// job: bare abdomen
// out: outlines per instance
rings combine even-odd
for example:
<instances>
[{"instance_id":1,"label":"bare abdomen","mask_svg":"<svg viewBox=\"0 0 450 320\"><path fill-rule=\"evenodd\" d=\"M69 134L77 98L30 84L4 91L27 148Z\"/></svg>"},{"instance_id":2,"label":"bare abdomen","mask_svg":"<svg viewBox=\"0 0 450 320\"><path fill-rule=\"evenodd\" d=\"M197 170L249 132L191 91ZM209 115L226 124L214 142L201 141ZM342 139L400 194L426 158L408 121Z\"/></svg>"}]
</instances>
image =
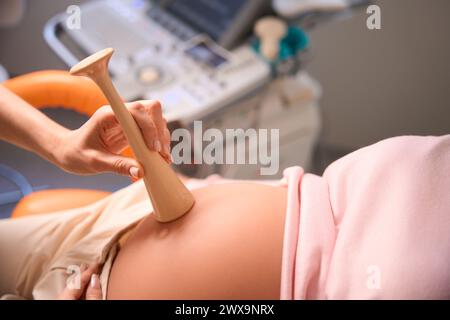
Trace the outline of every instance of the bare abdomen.
<instances>
[{"instance_id":1,"label":"bare abdomen","mask_svg":"<svg viewBox=\"0 0 450 320\"><path fill-rule=\"evenodd\" d=\"M145 218L132 234L116 258L110 275L107 295L109 299L279 299L282 246L286 200L286 189L250 183L234 183L214 186L193 191L196 203L191 212L174 222L163 224L159 223L151 216Z\"/></svg>"}]
</instances>

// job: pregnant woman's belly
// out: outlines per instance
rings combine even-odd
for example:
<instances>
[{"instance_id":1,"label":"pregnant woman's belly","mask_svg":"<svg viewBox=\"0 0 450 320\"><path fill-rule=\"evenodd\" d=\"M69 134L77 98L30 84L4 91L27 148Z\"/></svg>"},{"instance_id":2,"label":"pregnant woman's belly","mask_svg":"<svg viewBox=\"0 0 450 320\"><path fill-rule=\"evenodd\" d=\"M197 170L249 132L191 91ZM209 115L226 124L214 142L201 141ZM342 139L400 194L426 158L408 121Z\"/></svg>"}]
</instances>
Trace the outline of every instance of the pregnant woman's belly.
<instances>
[{"instance_id":1,"label":"pregnant woman's belly","mask_svg":"<svg viewBox=\"0 0 450 320\"><path fill-rule=\"evenodd\" d=\"M197 201L190 213L173 222L164 224L158 223L151 214L140 223L116 257L110 275L107 295L108 299L278 299L280 291L281 262L286 204L286 188L275 187L252 183L233 183L213 186L192 191Z\"/></svg>"}]
</instances>

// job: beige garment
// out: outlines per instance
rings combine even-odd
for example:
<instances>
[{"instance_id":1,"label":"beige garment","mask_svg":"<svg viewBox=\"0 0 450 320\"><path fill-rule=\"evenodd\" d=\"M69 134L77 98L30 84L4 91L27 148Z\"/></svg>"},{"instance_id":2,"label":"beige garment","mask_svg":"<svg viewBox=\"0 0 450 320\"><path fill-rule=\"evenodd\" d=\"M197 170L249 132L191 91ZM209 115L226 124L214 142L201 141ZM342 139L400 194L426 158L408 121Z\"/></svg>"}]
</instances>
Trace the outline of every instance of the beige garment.
<instances>
[{"instance_id":1,"label":"beige garment","mask_svg":"<svg viewBox=\"0 0 450 320\"><path fill-rule=\"evenodd\" d=\"M0 298L5 299L19 298L32 299L56 299L65 287L68 267L72 265L104 263L100 278L104 297L105 299L109 273L117 248L117 239L126 231L133 227L144 217L152 211L152 207L142 181L127 187L92 205L78 209L15 219L0 220Z\"/></svg>"}]
</instances>

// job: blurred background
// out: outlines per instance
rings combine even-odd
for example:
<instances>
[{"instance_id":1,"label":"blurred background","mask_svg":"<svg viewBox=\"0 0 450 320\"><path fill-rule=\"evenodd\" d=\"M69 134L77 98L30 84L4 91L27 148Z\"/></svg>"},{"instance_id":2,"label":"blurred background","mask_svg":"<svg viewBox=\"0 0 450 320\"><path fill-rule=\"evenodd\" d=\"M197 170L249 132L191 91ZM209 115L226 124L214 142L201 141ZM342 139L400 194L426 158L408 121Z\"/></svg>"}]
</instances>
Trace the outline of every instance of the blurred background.
<instances>
[{"instance_id":1,"label":"blurred background","mask_svg":"<svg viewBox=\"0 0 450 320\"><path fill-rule=\"evenodd\" d=\"M448 34L450 23L447 14L450 10L450 2L445 0L379 0L378 4L382 11L382 30L370 31L365 26L367 15L364 11L356 12L351 18L326 24L311 32L313 56L307 70L319 80L324 89L321 104L324 125L320 142L332 148L355 149L388 137L406 134L442 134L450 132L450 42ZM84 1L62 0L29 0L22 24L16 27L0 30L0 61L14 75L45 69L68 69L43 41L42 30L44 25L50 17L65 10L69 4L79 4Z\"/></svg>"},{"instance_id":2,"label":"blurred background","mask_svg":"<svg viewBox=\"0 0 450 320\"><path fill-rule=\"evenodd\" d=\"M365 7L353 10L349 16L324 22L307 31L309 38L309 48L301 68L316 81L319 94L316 105L320 120L314 119L317 133L308 143L308 149L312 144L310 160L306 165L310 171L321 173L330 162L347 153L385 138L401 135L441 135L450 133L450 43L448 33L450 29L450 2L446 0L380 0L375 2L381 9L381 30L369 30L366 26L367 15ZM39 70L68 68L43 39L43 28L49 19L62 12L70 5L81 5L86 1L62 0L34 0L23 2L26 4L22 19L18 25L0 28L0 62L12 77ZM127 179L108 175L86 178L65 175L56 171L52 173L57 179L50 182L44 180L48 173L44 170L37 172L28 160L40 161L25 153L13 154L11 146L0 143L0 162L12 167L17 166L19 159L27 159L20 170L24 175L32 177L35 185L50 185L54 187L66 187L70 185L91 188L115 190L129 183ZM79 126L86 118L72 112L60 113L53 111L48 114L71 128ZM300 146L289 148L287 157L295 158L295 152L301 152Z\"/></svg>"}]
</instances>

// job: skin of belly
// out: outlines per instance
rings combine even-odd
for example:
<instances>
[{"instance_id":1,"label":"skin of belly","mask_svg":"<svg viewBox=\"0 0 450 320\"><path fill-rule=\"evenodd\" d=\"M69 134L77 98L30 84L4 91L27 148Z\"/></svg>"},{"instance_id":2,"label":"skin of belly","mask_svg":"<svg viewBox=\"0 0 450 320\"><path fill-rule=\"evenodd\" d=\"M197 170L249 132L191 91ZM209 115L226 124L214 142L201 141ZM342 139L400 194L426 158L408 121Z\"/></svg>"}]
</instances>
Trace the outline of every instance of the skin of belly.
<instances>
[{"instance_id":1,"label":"skin of belly","mask_svg":"<svg viewBox=\"0 0 450 320\"><path fill-rule=\"evenodd\" d=\"M157 222L151 214L141 221L117 255L110 274L107 293L107 299L279 299L281 270L282 246L286 205L286 188L251 183L234 183L213 186L192 191L197 202L189 213L175 221L164 224Z\"/></svg>"}]
</instances>

